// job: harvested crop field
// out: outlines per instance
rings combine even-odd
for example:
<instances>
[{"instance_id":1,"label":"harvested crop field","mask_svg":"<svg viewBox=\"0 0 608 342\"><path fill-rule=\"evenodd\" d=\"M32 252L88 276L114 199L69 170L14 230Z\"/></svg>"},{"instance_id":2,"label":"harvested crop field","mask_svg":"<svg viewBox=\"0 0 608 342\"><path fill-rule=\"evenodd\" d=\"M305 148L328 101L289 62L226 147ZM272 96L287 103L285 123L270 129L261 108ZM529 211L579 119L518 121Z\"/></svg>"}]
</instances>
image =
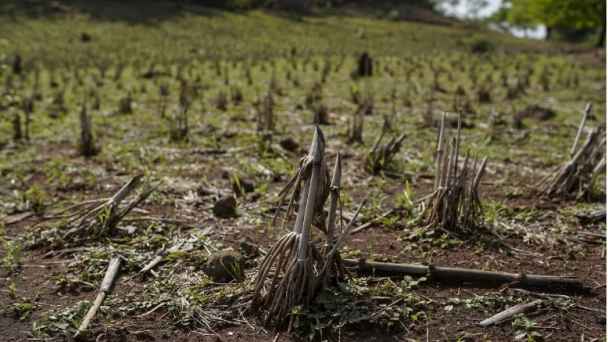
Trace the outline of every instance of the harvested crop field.
<instances>
[{"instance_id":1,"label":"harvested crop field","mask_svg":"<svg viewBox=\"0 0 608 342\"><path fill-rule=\"evenodd\" d=\"M362 15L355 7L342 13L328 10L301 16L277 11L224 12L194 5L169 2L127 2L106 7L82 1L7 1L0 10L0 341L509 341L606 341L606 53L586 46L518 39L421 11L424 22L396 21Z\"/></svg>"}]
</instances>

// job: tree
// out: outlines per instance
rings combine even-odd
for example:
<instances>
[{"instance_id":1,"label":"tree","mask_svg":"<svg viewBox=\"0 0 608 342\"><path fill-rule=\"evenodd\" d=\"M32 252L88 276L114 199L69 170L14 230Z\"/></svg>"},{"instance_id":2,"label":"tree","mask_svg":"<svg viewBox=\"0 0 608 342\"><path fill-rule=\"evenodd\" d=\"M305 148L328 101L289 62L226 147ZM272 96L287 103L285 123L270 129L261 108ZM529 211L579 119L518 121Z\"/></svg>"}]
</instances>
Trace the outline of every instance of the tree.
<instances>
[{"instance_id":1,"label":"tree","mask_svg":"<svg viewBox=\"0 0 608 342\"><path fill-rule=\"evenodd\" d=\"M600 39L603 40L601 29L605 26L606 1L601 0L505 0L500 11L495 16L494 20L505 19L509 24L523 28L541 24L546 26L549 32L557 30L563 32L565 36L579 39L584 36L584 32L595 31L599 32Z\"/></svg>"},{"instance_id":2,"label":"tree","mask_svg":"<svg viewBox=\"0 0 608 342\"><path fill-rule=\"evenodd\" d=\"M509 1L504 1L502 7L489 18L489 21L494 23L505 30L505 26L512 26L524 29L524 30L535 26L537 23L531 15L527 8L529 4L524 2L515 8L513 8L513 4Z\"/></svg>"}]
</instances>

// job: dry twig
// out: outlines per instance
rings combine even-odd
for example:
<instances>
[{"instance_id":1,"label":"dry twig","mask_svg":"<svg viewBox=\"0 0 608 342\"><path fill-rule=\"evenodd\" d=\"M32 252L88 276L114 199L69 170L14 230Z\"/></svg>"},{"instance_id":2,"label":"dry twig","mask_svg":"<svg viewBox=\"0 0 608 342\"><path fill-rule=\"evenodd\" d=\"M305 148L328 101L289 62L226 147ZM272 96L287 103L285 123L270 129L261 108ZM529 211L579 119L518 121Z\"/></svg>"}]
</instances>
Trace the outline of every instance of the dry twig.
<instances>
[{"instance_id":1,"label":"dry twig","mask_svg":"<svg viewBox=\"0 0 608 342\"><path fill-rule=\"evenodd\" d=\"M561 276L544 276L485 271L459 268L432 266L434 265L425 266L393 263L377 262L370 262L363 259L358 260L348 259L344 259L343 261L346 267L357 267L362 270L367 271L371 271L382 272L395 275L400 275L425 276L429 274L436 279L459 279L469 281L510 283L517 282L518 286L549 287L565 286L574 287L582 287L584 282L573 277Z\"/></svg>"},{"instance_id":2,"label":"dry twig","mask_svg":"<svg viewBox=\"0 0 608 342\"><path fill-rule=\"evenodd\" d=\"M82 332L87 330L90 322L94 317L106 296L111 293L111 288L115 278L119 270L122 258L118 255L114 255L111 259L109 263L108 268L105 275L101 285L100 289L93 306L89 310L87 314L80 325L74 337L78 337Z\"/></svg>"},{"instance_id":3,"label":"dry twig","mask_svg":"<svg viewBox=\"0 0 608 342\"><path fill-rule=\"evenodd\" d=\"M538 305L542 304L542 300L535 300L535 301L528 303L515 306L494 315L493 316L478 323L481 326L488 326L492 324L500 322L504 320L512 317L521 313L524 313L536 308Z\"/></svg>"}]
</instances>

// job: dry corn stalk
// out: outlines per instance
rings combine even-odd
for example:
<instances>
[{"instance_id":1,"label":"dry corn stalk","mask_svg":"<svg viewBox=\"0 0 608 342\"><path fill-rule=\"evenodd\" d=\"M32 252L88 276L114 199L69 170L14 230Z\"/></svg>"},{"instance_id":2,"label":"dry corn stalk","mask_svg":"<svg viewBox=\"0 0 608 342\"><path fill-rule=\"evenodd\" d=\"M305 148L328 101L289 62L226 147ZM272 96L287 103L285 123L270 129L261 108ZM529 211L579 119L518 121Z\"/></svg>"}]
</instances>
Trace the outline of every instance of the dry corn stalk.
<instances>
[{"instance_id":1,"label":"dry corn stalk","mask_svg":"<svg viewBox=\"0 0 608 342\"><path fill-rule=\"evenodd\" d=\"M467 177L467 168L469 160L469 152L467 152L460 172L458 166L458 159L462 111L459 113L457 137L451 139L448 144L445 134L445 124L446 114L443 115L439 136L439 140L437 152L437 166L435 180L434 192L427 206L423 211L420 220L422 225L431 229L440 229L451 232L466 230L471 231L480 225L483 215L481 203L478 196L478 188L485 171L486 159L482 161L481 166L477 170L477 158L475 158L473 170L474 177L469 184Z\"/></svg>"},{"instance_id":2,"label":"dry corn stalk","mask_svg":"<svg viewBox=\"0 0 608 342\"><path fill-rule=\"evenodd\" d=\"M321 132L317 126L308 155L301 160L297 172L279 194L281 204L288 191L295 185L287 211L289 216L295 200L299 200L299 207L293 231L280 238L267 254L259 269L255 282L255 289L251 304L252 309L260 307L268 310L267 323L274 322L278 325L285 319L293 307L303 302L308 303L314 293L314 276L313 259L320 259L315 248L309 244L311 226L314 217L323 216L323 206L329 194L329 175L324 158L325 141ZM270 283L266 288L266 293L258 300L266 284L266 279L273 268L274 274Z\"/></svg>"},{"instance_id":3,"label":"dry corn stalk","mask_svg":"<svg viewBox=\"0 0 608 342\"><path fill-rule=\"evenodd\" d=\"M191 99L193 91L191 87L189 87L185 81L181 81L181 85L179 99L179 105L175 114L170 120L169 125L170 140L173 142L180 142L188 139L188 134L189 130L188 123L188 111L190 107L191 103Z\"/></svg>"},{"instance_id":4,"label":"dry corn stalk","mask_svg":"<svg viewBox=\"0 0 608 342\"><path fill-rule=\"evenodd\" d=\"M96 155L99 151L95 146L92 132L91 117L90 115L87 115L86 104L86 98L85 98L82 109L80 113L81 135L81 139L79 147L79 151L82 156L88 157Z\"/></svg>"},{"instance_id":5,"label":"dry corn stalk","mask_svg":"<svg viewBox=\"0 0 608 342\"><path fill-rule=\"evenodd\" d=\"M14 131L13 135L13 139L16 141L20 141L23 137L21 126L21 118L19 114L15 113L12 123L13 123L13 131Z\"/></svg>"},{"instance_id":6,"label":"dry corn stalk","mask_svg":"<svg viewBox=\"0 0 608 342\"><path fill-rule=\"evenodd\" d=\"M332 200L330 206L330 221L322 256L310 240L311 225L314 219L323 215L323 205L327 199L329 189L327 165L323 160L325 145L322 133L317 127L308 156L300 161L298 170L291 180L280 192L280 202L282 202L288 191L295 185L288 210L289 215L294 200L299 199L299 207L293 231L281 237L268 253L261 265L256 278L254 294L251 303L251 309L262 308L267 310L266 324L273 322L278 326L284 321L295 306L302 304L307 306L317 290L325 286L329 279L336 280L348 272L342 263L340 256L335 252L354 223L365 201L361 205L335 245L333 243L333 232L339 195L341 174L340 155L338 154L331 187ZM266 280L273 269L272 279L268 285ZM295 316L292 316L289 326L290 331ZM263 288L266 288L266 293L262 295Z\"/></svg>"},{"instance_id":7,"label":"dry corn stalk","mask_svg":"<svg viewBox=\"0 0 608 342\"><path fill-rule=\"evenodd\" d=\"M591 200L594 195L592 185L600 174L605 171L606 163L606 159L604 147L606 143L606 130L605 126L599 126L589 132L588 136L584 144L577 151L577 145L584 127L585 122L591 108L590 102L587 106L573 145L571 149L571 157L569 161L559 167L550 174L541 180L536 186L540 190L540 194L552 198L580 199Z\"/></svg>"},{"instance_id":8,"label":"dry corn stalk","mask_svg":"<svg viewBox=\"0 0 608 342\"><path fill-rule=\"evenodd\" d=\"M356 143L354 142L363 143L363 136L362 138L363 131L363 118L368 109L370 105L371 107L371 103L366 102L360 106L355 112L353 116L352 131L349 132L349 138L347 142L349 144Z\"/></svg>"},{"instance_id":9,"label":"dry corn stalk","mask_svg":"<svg viewBox=\"0 0 608 342\"><path fill-rule=\"evenodd\" d=\"M366 170L374 174L383 169L384 169L399 150L405 138L405 133L396 139L394 136L380 148L379 147L381 142L387 131L391 130L387 119L385 118L381 133L376 140L370 151L366 156L365 167Z\"/></svg>"},{"instance_id":10,"label":"dry corn stalk","mask_svg":"<svg viewBox=\"0 0 608 342\"><path fill-rule=\"evenodd\" d=\"M126 184L111 198L100 199L89 201L74 205L55 215L45 218L52 221L64 220L63 226L69 228L60 238L64 241L83 241L89 239L113 234L116 229L119 222L135 207L142 202L147 199L150 194L159 187L161 182L154 186L149 186L148 181L145 182L142 190L129 202L125 205L121 206L124 200L138 187L141 182L143 175L139 174L133 178ZM45 244L50 241L37 241L36 245Z\"/></svg>"},{"instance_id":11,"label":"dry corn stalk","mask_svg":"<svg viewBox=\"0 0 608 342\"><path fill-rule=\"evenodd\" d=\"M110 260L109 264L107 269L99 291L97 296L92 307L90 308L82 322L79 326L77 331L74 337L77 337L87 330L89 326L91 321L95 316L102 303L106 296L111 293L112 285L120 268L122 258L118 255L114 255Z\"/></svg>"},{"instance_id":12,"label":"dry corn stalk","mask_svg":"<svg viewBox=\"0 0 608 342\"><path fill-rule=\"evenodd\" d=\"M267 97L263 100L263 106L264 104L263 111L261 111L258 103L257 108L256 130L260 139L259 144L262 151L269 151L272 144L272 140L275 127L274 117L273 110L274 106L274 102L271 91L269 92Z\"/></svg>"},{"instance_id":13,"label":"dry corn stalk","mask_svg":"<svg viewBox=\"0 0 608 342\"><path fill-rule=\"evenodd\" d=\"M341 172L341 156L338 151L336 159L330 190L330 204L328 214L328 222L326 236L326 241L321 250L321 254L324 258L322 270L319 273L315 282L315 289L321 284L326 286L331 275L336 279L344 279L347 272L350 275L342 263L339 252L334 258L334 228L337 211L337 207L340 200ZM342 220L339 220L341 228Z\"/></svg>"},{"instance_id":14,"label":"dry corn stalk","mask_svg":"<svg viewBox=\"0 0 608 342\"><path fill-rule=\"evenodd\" d=\"M315 278L315 290L326 288L330 280L335 284L341 279L345 279L346 274L352 278L352 276L343 263L340 254L336 253L338 248L345 237L356 220L363 206L364 206L368 200L364 199L348 224L335 244L333 243L334 229L334 225L337 212L337 205L339 200L341 176L341 165L340 154L338 153L332 181L331 192L331 198L329 212L329 222L326 237L326 242L321 252L323 257L322 263L316 268L320 269Z\"/></svg>"},{"instance_id":15,"label":"dry corn stalk","mask_svg":"<svg viewBox=\"0 0 608 342\"><path fill-rule=\"evenodd\" d=\"M328 125L330 124L329 120L329 116L328 109L326 106L321 103L318 103L313 106L312 112L313 110L313 124L318 125Z\"/></svg>"},{"instance_id":16,"label":"dry corn stalk","mask_svg":"<svg viewBox=\"0 0 608 342\"><path fill-rule=\"evenodd\" d=\"M286 212L285 217L289 217L292 211L296 201L300 201L298 212L298 217L303 214L304 207L301 204L307 195L307 188L306 184L312 175L315 142L313 140L313 144L307 156L303 158L299 161L298 168L296 172L289 181L279 193L279 208L281 207L289 191L294 187ZM322 174L316 200L315 215L312 224L316 227L325 232L325 218L322 212L323 206L329 196L330 190L330 183L331 181L329 171L325 162L323 162L322 169ZM315 133L320 136L319 141L324 147L325 143L322 132L317 127ZM278 215L278 210L273 219L273 225ZM296 220L296 228L300 229L298 225Z\"/></svg>"}]
</instances>

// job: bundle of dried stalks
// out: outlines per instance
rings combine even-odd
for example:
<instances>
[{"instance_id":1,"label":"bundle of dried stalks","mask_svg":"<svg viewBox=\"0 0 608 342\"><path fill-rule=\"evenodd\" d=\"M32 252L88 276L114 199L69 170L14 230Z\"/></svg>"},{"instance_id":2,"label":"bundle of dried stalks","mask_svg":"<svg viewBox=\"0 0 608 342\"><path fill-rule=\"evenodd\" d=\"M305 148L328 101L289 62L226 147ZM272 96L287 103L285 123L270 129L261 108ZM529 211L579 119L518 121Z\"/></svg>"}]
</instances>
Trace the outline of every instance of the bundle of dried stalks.
<instances>
[{"instance_id":1,"label":"bundle of dried stalks","mask_svg":"<svg viewBox=\"0 0 608 342\"><path fill-rule=\"evenodd\" d=\"M25 98L23 101L23 109L25 117L25 139L29 141L30 137L29 134L30 114L33 112L34 108L34 99L30 97L29 98Z\"/></svg>"},{"instance_id":2,"label":"bundle of dried stalks","mask_svg":"<svg viewBox=\"0 0 608 342\"><path fill-rule=\"evenodd\" d=\"M330 194L330 183L328 168L324 160L325 144L322 132L317 126L309 153L299 163L297 172L279 193L279 209L290 190L293 189L287 211L288 216L291 212L295 201L299 200L298 210L293 230L279 239L267 254L260 267L255 282L255 287L250 309L263 309L267 311L266 324L273 322L279 326L288 316L294 307L301 304L308 305L319 285L327 283L328 279L343 272L343 266L335 267L339 256L335 256L336 250L345 234L333 245L333 230L339 193L340 173L339 156L333 179L332 203L330 209L330 223L331 235L327 233L327 240L332 248L326 248L327 254L322 255L310 240L311 226L317 221L324 224L323 206ZM352 225L361 208L360 207L348 227ZM324 265L322 272L317 272L320 265ZM290 330L295 316L291 317ZM271 278L268 283L266 278Z\"/></svg>"},{"instance_id":3,"label":"bundle of dried stalks","mask_svg":"<svg viewBox=\"0 0 608 342\"><path fill-rule=\"evenodd\" d=\"M358 107L358 111L359 111L363 113L363 115L372 115L373 113L374 103L373 96L372 94L368 94L361 100L360 101Z\"/></svg>"},{"instance_id":4,"label":"bundle of dried stalks","mask_svg":"<svg viewBox=\"0 0 608 342\"><path fill-rule=\"evenodd\" d=\"M386 117L385 118L381 132L371 149L366 156L365 165L366 170L374 174L384 169L390 162L399 150L405 138L405 134L403 134L397 138L393 136L380 148L380 144L385 134L390 130L390 125Z\"/></svg>"},{"instance_id":5,"label":"bundle of dried stalks","mask_svg":"<svg viewBox=\"0 0 608 342\"><path fill-rule=\"evenodd\" d=\"M260 139L259 144L262 151L269 151L272 144L272 139L275 127L275 121L273 111L274 106L274 102L271 91L269 92L267 97L265 98L264 103L263 111L259 109L259 105L256 106L257 110L256 127L257 132Z\"/></svg>"},{"instance_id":6,"label":"bundle of dried stalks","mask_svg":"<svg viewBox=\"0 0 608 342\"><path fill-rule=\"evenodd\" d=\"M227 111L228 99L226 95L223 91L219 90L216 98L215 101L216 108L221 111Z\"/></svg>"},{"instance_id":7,"label":"bundle of dried stalks","mask_svg":"<svg viewBox=\"0 0 608 342\"><path fill-rule=\"evenodd\" d=\"M315 83L309 92L306 94L305 99L305 106L310 109L313 109L315 104L323 100L323 89L321 84L319 83Z\"/></svg>"},{"instance_id":8,"label":"bundle of dried stalks","mask_svg":"<svg viewBox=\"0 0 608 342\"><path fill-rule=\"evenodd\" d=\"M312 255L316 249L309 245L311 225L314 217L323 215L323 206L329 194L329 173L324 158L325 142L321 131L317 126L309 154L300 160L297 172L283 189L279 193L280 207L288 191L295 185L287 211L289 216L295 200L299 200L299 206L293 231L280 238L267 254L259 269L255 282L255 289L251 304L252 309L263 308L268 310L267 323L274 322L280 324L293 307L306 300L306 305L314 293L314 279L313 258L320 261L320 255ZM274 267L272 279L260 301L258 300L266 284L266 278Z\"/></svg>"},{"instance_id":9,"label":"bundle of dried stalks","mask_svg":"<svg viewBox=\"0 0 608 342\"><path fill-rule=\"evenodd\" d=\"M157 112L161 118L164 118L166 108L168 104L169 88L167 83L161 83L159 87L159 94L161 98L159 102L159 105L157 109Z\"/></svg>"},{"instance_id":10,"label":"bundle of dried stalks","mask_svg":"<svg viewBox=\"0 0 608 342\"><path fill-rule=\"evenodd\" d=\"M133 113L132 104L132 98L130 92L129 92L125 98L121 98L119 101L119 105L118 112L120 114L131 114Z\"/></svg>"},{"instance_id":11,"label":"bundle of dried stalks","mask_svg":"<svg viewBox=\"0 0 608 342\"><path fill-rule=\"evenodd\" d=\"M326 106L321 103L318 103L313 106L313 124L318 125L328 125L330 124L329 120L329 116L328 109Z\"/></svg>"},{"instance_id":12,"label":"bundle of dried stalks","mask_svg":"<svg viewBox=\"0 0 608 342\"><path fill-rule=\"evenodd\" d=\"M23 137L23 135L21 125L21 116L17 113L15 113L12 123L13 125L13 139L16 141L21 141Z\"/></svg>"},{"instance_id":13,"label":"bundle of dried stalks","mask_svg":"<svg viewBox=\"0 0 608 342\"><path fill-rule=\"evenodd\" d=\"M161 182L153 186L146 180L141 191L130 201L125 205L120 206L126 198L140 185L143 175L139 174L133 178L118 191L115 195L110 198L105 198L87 201L71 206L60 212L49 217L45 217L43 221L50 221L61 222L63 227L67 228L67 231L60 236L61 243L66 243L71 242L75 244L88 240L111 235L115 232L119 222L137 206L148 198L150 194L160 186ZM57 240L56 236L45 238L44 233L41 233L42 239L33 245L46 245ZM52 233L47 230L46 233Z\"/></svg>"},{"instance_id":14,"label":"bundle of dried stalks","mask_svg":"<svg viewBox=\"0 0 608 342\"><path fill-rule=\"evenodd\" d=\"M242 90L237 86L232 86L231 89L231 100L234 105L236 105L240 104L243 100L244 97L243 96Z\"/></svg>"},{"instance_id":15,"label":"bundle of dried stalks","mask_svg":"<svg viewBox=\"0 0 608 342\"><path fill-rule=\"evenodd\" d=\"M92 89L91 97L92 95L93 99L93 103L91 109L96 110L100 110L100 102L101 100L99 91L97 87L96 87Z\"/></svg>"},{"instance_id":16,"label":"bundle of dried stalks","mask_svg":"<svg viewBox=\"0 0 608 342\"><path fill-rule=\"evenodd\" d=\"M190 88L185 81L181 81L181 85L179 99L179 106L176 113L174 115L170 120L170 125L169 129L170 135L170 140L173 142L179 142L187 140L188 136L189 127L188 126L188 111L190 107L191 103L192 92Z\"/></svg>"},{"instance_id":17,"label":"bundle of dried stalks","mask_svg":"<svg viewBox=\"0 0 608 342\"><path fill-rule=\"evenodd\" d=\"M478 196L478 187L485 171L486 159L482 161L481 166L477 170L477 156L474 161L473 170L474 177L469 184L467 177L467 168L469 160L469 151L465 157L462 168L458 169L458 159L462 111L459 112L457 137L449 140L445 137L446 115L443 115L441 127L439 133L439 140L436 159L437 166L435 179L434 192L421 216L420 221L423 226L433 229L439 229L450 232L463 231L471 231L480 225L483 215L481 203ZM447 146L448 152L444 151Z\"/></svg>"},{"instance_id":18,"label":"bundle of dried stalks","mask_svg":"<svg viewBox=\"0 0 608 342\"><path fill-rule=\"evenodd\" d=\"M605 172L606 166L605 146L606 142L606 129L604 125L599 126L590 131L584 144L577 150L577 146L587 118L591 109L591 103L588 103L585 109L585 113L580 125L573 145L570 154L570 160L542 179L536 186L540 190L540 194L551 198L582 199L589 201L593 200L595 192L593 186L601 173Z\"/></svg>"},{"instance_id":19,"label":"bundle of dried stalks","mask_svg":"<svg viewBox=\"0 0 608 342\"><path fill-rule=\"evenodd\" d=\"M80 114L81 134L81 138L79 148L79 152L81 156L90 157L96 155L99 151L94 144L94 140L92 132L91 117L90 115L87 115L86 102L86 96Z\"/></svg>"},{"instance_id":20,"label":"bundle of dried stalks","mask_svg":"<svg viewBox=\"0 0 608 342\"><path fill-rule=\"evenodd\" d=\"M350 137L346 143L351 144L356 142L361 143L363 142L362 131L363 133L363 118L368 107L368 106L372 104L367 102L366 101L367 105L364 104L360 105L353 115L353 119L352 128L349 128L348 136Z\"/></svg>"}]
</instances>

